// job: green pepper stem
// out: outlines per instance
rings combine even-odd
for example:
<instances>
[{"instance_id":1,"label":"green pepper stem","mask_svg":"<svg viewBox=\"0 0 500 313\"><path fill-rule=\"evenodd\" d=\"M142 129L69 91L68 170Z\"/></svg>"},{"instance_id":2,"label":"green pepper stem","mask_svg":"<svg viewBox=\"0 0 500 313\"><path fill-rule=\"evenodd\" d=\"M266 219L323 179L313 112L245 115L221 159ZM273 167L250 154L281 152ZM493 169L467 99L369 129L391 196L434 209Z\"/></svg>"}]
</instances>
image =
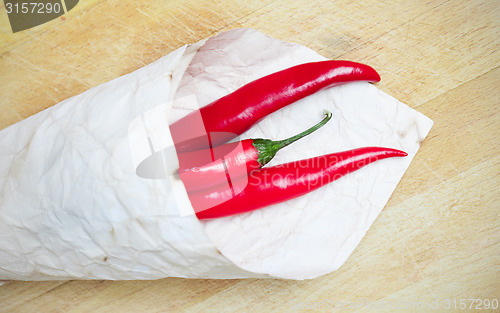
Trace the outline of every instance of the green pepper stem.
<instances>
[{"instance_id":1,"label":"green pepper stem","mask_svg":"<svg viewBox=\"0 0 500 313\"><path fill-rule=\"evenodd\" d=\"M284 147L289 145L294 142L312 133L323 126L324 125L331 119L332 115L332 113L326 110L324 110L325 118L317 124L306 130L296 135L280 141L275 141L275 143L278 147L278 150Z\"/></svg>"},{"instance_id":2,"label":"green pepper stem","mask_svg":"<svg viewBox=\"0 0 500 313\"><path fill-rule=\"evenodd\" d=\"M254 147L258 150L258 161L262 167L269 162L276 154L279 150L304 137L312 133L326 124L332 117L332 113L326 110L324 110L325 117L320 122L308 129L298 134L283 140L278 141L274 141L267 139L254 139L253 142Z\"/></svg>"}]
</instances>

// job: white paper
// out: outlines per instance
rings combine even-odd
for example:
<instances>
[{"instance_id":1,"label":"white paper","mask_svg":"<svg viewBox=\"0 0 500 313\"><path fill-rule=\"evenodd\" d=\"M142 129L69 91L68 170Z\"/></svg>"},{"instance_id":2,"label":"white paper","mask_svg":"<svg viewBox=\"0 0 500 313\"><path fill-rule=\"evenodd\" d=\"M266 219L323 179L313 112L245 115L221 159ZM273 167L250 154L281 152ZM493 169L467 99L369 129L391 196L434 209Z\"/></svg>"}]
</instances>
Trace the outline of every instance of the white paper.
<instances>
[{"instance_id":1,"label":"white paper","mask_svg":"<svg viewBox=\"0 0 500 313\"><path fill-rule=\"evenodd\" d=\"M166 170L165 178L148 179L149 172L137 170L149 156L169 148L171 141L166 123L218 98L257 78L297 64L325 59L308 48L270 38L252 29L237 29L180 49L141 69L94 88L0 131L0 279L42 280L57 279L156 279L170 276L217 278L270 277L297 279L313 278L339 268L358 244L386 203L431 127L433 121L367 83L353 83L321 91L268 116L241 137L282 139L306 129L321 120L323 108L332 111L334 118L322 129L282 150L268 166L364 146L383 146L401 149L409 153L408 157L379 161L303 197L250 213L200 223L194 216L182 183L172 174L177 161L174 154L167 152L159 158Z\"/></svg>"}]
</instances>

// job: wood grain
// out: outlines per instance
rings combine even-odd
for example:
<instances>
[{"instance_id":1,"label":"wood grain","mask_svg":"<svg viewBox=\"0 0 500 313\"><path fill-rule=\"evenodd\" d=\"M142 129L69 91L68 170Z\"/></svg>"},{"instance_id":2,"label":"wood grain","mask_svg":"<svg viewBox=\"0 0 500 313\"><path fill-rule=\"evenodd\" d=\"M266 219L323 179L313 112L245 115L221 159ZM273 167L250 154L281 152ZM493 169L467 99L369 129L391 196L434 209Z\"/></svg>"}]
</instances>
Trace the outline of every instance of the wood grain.
<instances>
[{"instance_id":1,"label":"wood grain","mask_svg":"<svg viewBox=\"0 0 500 313\"><path fill-rule=\"evenodd\" d=\"M429 1L346 1L262 0L249 2L176 0L143 2L108 0L82 1L64 17L13 35L4 10L0 7L0 129L12 124L85 90L148 64L181 46L235 27L253 27L273 37L306 45L327 57L349 59L369 63L381 73L380 88L432 118L435 125L386 207L345 265L335 272L317 279L305 281L271 280L196 280L169 278L156 281L129 281L9 282L0 287L0 312L291 312L295 311L326 312L456 312L473 311L468 300L466 311L453 306L453 299L458 306L460 299L500 299L500 194L498 190L500 179L498 88L500 84L499 2L483 0ZM430 310L437 300L440 310ZM451 307L445 310L447 298Z\"/></svg>"}]
</instances>

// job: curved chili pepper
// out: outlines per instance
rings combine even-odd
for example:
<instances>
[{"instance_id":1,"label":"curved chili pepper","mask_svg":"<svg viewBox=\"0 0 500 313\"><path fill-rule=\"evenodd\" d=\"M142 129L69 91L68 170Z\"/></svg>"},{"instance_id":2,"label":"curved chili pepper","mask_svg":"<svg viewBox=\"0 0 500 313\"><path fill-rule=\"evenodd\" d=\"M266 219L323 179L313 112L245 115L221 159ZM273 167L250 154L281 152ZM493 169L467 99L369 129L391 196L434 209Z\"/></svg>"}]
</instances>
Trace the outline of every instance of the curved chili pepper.
<instances>
[{"instance_id":1,"label":"curved chili pepper","mask_svg":"<svg viewBox=\"0 0 500 313\"><path fill-rule=\"evenodd\" d=\"M191 113L170 125L170 130L177 152L184 152L213 147L228 141L241 134L265 116L294 102L327 87L331 87L353 81L361 81L378 82L380 78L379 74L372 68L367 65L349 61L329 60L325 61L307 63L295 66L252 81L233 92Z\"/></svg>"},{"instance_id":2,"label":"curved chili pepper","mask_svg":"<svg viewBox=\"0 0 500 313\"><path fill-rule=\"evenodd\" d=\"M264 207L282 202L304 195L364 166L381 159L393 157L402 157L408 154L400 150L378 147L366 147L347 151L325 155L266 168L252 172L247 181L243 179L236 181L229 187L220 185L206 190L188 193L192 205L198 218L205 219L222 217L252 211Z\"/></svg>"},{"instance_id":3,"label":"curved chili pepper","mask_svg":"<svg viewBox=\"0 0 500 313\"><path fill-rule=\"evenodd\" d=\"M267 139L246 139L239 142L226 144L210 149L205 149L182 153L178 153L179 165L179 175L185 186L188 191L197 190L228 182L228 178L232 180L249 173L253 170L261 168L273 158L279 150L308 135L325 125L332 118L332 113L325 110L324 113L327 116L317 124L299 134L283 140L278 141L274 141Z\"/></svg>"}]
</instances>

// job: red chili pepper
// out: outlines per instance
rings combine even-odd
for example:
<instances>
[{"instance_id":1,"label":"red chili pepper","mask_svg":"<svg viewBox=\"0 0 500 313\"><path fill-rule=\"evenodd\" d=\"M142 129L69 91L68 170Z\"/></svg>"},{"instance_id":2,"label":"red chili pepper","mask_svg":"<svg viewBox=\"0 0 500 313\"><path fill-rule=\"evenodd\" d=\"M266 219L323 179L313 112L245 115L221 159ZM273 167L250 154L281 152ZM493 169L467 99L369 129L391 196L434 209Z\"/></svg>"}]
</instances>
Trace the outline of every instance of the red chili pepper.
<instances>
[{"instance_id":1,"label":"red chili pepper","mask_svg":"<svg viewBox=\"0 0 500 313\"><path fill-rule=\"evenodd\" d=\"M347 151L325 155L303 160L266 168L252 172L248 178L242 178L232 183L230 187L221 185L205 190L188 193L190 200L198 218L205 219L222 217L247 212L295 198L317 189L339 178L364 166L381 159L393 157L402 157L408 154L400 150L378 147L366 147Z\"/></svg>"},{"instance_id":2,"label":"red chili pepper","mask_svg":"<svg viewBox=\"0 0 500 313\"><path fill-rule=\"evenodd\" d=\"M226 144L210 149L205 149L182 153L178 153L179 165L179 175L185 186L188 191L197 190L206 188L233 180L241 176L246 176L253 170L261 168L271 160L279 150L304 137L315 131L324 125L330 120L332 116L331 112L325 110L326 117L316 125L296 135L286 139L278 141L274 141L267 139L248 139L233 143Z\"/></svg>"},{"instance_id":3,"label":"red chili pepper","mask_svg":"<svg viewBox=\"0 0 500 313\"><path fill-rule=\"evenodd\" d=\"M265 116L294 102L327 87L331 87L353 81L361 81L378 82L380 78L379 74L372 68L364 64L347 61L329 60L302 64L274 73L251 82L231 93L191 113L170 125L171 134L178 152L184 152L213 147L228 141L241 134Z\"/></svg>"}]
</instances>

